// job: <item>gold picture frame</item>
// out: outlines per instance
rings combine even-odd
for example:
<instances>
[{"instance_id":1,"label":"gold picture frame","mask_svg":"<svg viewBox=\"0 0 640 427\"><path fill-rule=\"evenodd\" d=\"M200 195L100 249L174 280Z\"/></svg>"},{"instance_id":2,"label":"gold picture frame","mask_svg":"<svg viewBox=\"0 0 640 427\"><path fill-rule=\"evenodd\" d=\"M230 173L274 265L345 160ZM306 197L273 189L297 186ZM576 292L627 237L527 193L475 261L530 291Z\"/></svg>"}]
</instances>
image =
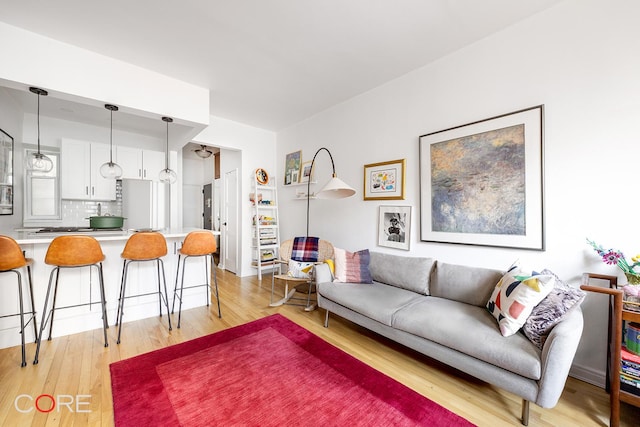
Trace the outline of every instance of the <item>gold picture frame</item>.
<instances>
[{"instance_id":1,"label":"gold picture frame","mask_svg":"<svg viewBox=\"0 0 640 427\"><path fill-rule=\"evenodd\" d=\"M364 165L364 183L363 200L405 200L405 173L406 159L395 160Z\"/></svg>"}]
</instances>

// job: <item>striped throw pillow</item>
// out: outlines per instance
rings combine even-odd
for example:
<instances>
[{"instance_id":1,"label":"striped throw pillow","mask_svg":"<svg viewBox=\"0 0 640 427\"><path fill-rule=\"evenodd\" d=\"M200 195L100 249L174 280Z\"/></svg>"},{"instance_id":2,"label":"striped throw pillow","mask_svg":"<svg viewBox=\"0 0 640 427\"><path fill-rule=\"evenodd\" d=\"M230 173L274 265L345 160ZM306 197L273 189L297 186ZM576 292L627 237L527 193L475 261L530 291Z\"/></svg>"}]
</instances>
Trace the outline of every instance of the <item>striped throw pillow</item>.
<instances>
[{"instance_id":1,"label":"striped throw pillow","mask_svg":"<svg viewBox=\"0 0 640 427\"><path fill-rule=\"evenodd\" d=\"M335 282L350 283L373 283L369 270L370 255L368 249L355 252L350 252L343 249L334 248Z\"/></svg>"}]
</instances>

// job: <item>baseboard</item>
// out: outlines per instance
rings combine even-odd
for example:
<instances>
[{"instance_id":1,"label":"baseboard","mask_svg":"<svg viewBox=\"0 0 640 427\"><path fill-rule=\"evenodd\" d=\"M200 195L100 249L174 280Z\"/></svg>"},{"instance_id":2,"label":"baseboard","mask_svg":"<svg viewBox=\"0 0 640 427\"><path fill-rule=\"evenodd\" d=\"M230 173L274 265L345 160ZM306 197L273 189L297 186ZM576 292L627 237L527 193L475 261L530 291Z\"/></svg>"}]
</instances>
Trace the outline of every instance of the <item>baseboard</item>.
<instances>
[{"instance_id":1,"label":"baseboard","mask_svg":"<svg viewBox=\"0 0 640 427\"><path fill-rule=\"evenodd\" d=\"M569 376L602 388L605 388L606 377L606 373L602 370L597 370L581 366L573 365L570 370Z\"/></svg>"}]
</instances>

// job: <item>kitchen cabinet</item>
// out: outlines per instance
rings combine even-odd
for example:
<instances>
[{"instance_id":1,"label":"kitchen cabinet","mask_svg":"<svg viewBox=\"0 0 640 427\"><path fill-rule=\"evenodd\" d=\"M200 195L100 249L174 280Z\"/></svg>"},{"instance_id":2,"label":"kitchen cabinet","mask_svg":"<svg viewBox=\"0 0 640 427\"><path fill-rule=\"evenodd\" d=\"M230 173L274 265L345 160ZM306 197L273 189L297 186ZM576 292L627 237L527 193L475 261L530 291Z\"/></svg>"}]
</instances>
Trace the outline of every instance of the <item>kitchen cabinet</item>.
<instances>
[{"instance_id":1,"label":"kitchen cabinet","mask_svg":"<svg viewBox=\"0 0 640 427\"><path fill-rule=\"evenodd\" d=\"M110 155L110 148L108 144L96 143L63 138L61 142L61 199L90 200L116 200L116 180L106 179L100 175L100 166L104 163L109 161Z\"/></svg>"},{"instance_id":2,"label":"kitchen cabinet","mask_svg":"<svg viewBox=\"0 0 640 427\"><path fill-rule=\"evenodd\" d=\"M131 179L158 180L158 176L161 170L165 169L165 153L152 150L144 150L134 147L116 146L116 162L123 168L123 179Z\"/></svg>"}]
</instances>

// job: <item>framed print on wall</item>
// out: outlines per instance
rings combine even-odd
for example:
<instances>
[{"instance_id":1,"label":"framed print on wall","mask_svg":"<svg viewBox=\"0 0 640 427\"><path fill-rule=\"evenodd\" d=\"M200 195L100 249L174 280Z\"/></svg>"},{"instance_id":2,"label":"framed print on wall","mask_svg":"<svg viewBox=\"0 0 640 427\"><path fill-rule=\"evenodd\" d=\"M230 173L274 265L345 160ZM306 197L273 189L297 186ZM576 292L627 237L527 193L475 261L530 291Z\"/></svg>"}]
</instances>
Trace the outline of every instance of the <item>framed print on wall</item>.
<instances>
[{"instance_id":1,"label":"framed print on wall","mask_svg":"<svg viewBox=\"0 0 640 427\"><path fill-rule=\"evenodd\" d=\"M411 206L379 206L379 213L378 238L378 245L388 247L406 250L409 250L411 219Z\"/></svg>"},{"instance_id":2,"label":"framed print on wall","mask_svg":"<svg viewBox=\"0 0 640 427\"><path fill-rule=\"evenodd\" d=\"M300 170L301 170L300 177L300 183L307 183L308 181L312 181L313 183L312 172L312 161L307 161L303 163L302 164Z\"/></svg>"},{"instance_id":3,"label":"framed print on wall","mask_svg":"<svg viewBox=\"0 0 640 427\"><path fill-rule=\"evenodd\" d=\"M468 244L539 250L544 250L544 144L543 137L544 105L526 109L420 136L419 140L420 162L420 241Z\"/></svg>"},{"instance_id":4,"label":"framed print on wall","mask_svg":"<svg viewBox=\"0 0 640 427\"><path fill-rule=\"evenodd\" d=\"M288 185L298 183L299 179L300 169L301 165L302 151L296 151L286 155L285 162L284 185Z\"/></svg>"},{"instance_id":5,"label":"framed print on wall","mask_svg":"<svg viewBox=\"0 0 640 427\"><path fill-rule=\"evenodd\" d=\"M405 159L389 161L364 165L364 189L363 196L364 200L404 200L405 196Z\"/></svg>"}]
</instances>

